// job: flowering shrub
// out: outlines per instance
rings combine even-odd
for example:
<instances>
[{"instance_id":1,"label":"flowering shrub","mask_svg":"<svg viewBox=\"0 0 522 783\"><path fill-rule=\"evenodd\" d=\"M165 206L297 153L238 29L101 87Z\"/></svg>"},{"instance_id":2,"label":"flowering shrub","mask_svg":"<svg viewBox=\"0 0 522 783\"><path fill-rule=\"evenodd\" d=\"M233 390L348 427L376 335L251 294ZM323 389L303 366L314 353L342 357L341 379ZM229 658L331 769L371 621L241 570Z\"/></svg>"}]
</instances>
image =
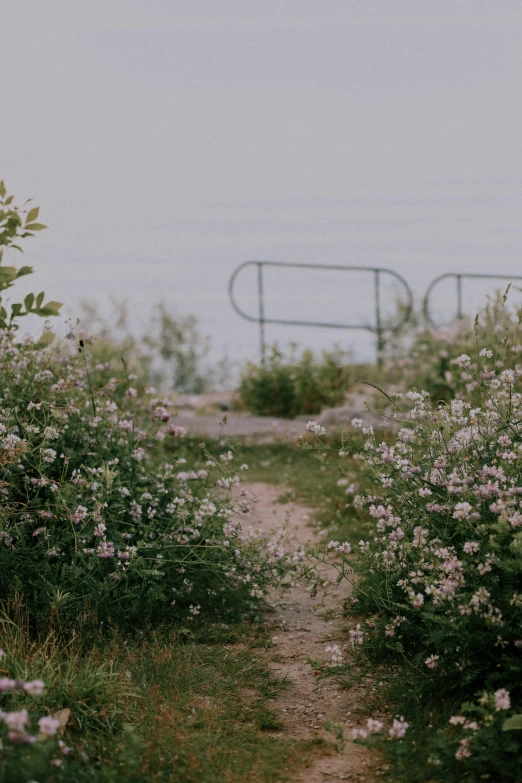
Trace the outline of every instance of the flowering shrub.
<instances>
[{"instance_id":1,"label":"flowering shrub","mask_svg":"<svg viewBox=\"0 0 522 783\"><path fill-rule=\"evenodd\" d=\"M320 412L322 408L341 405L353 381L352 368L343 361L344 355L341 351L323 352L322 361L318 361L310 350L305 350L298 359L293 355L286 357L275 346L265 365L248 364L241 376L238 392L239 405L253 414L277 416L289 418Z\"/></svg>"},{"instance_id":2,"label":"flowering shrub","mask_svg":"<svg viewBox=\"0 0 522 783\"><path fill-rule=\"evenodd\" d=\"M521 314L507 305L509 287L504 295L497 294L489 300L474 323L467 318L455 321L439 329L415 324L394 344L390 344L383 369L378 380L382 383L384 377L388 388L392 386L402 391L413 389L428 391L433 402L446 401L462 396L477 404L483 401L481 388L474 378L472 372L478 368L477 345L487 345L491 353L492 365L499 369L506 368L519 361L522 346L519 342ZM457 360L462 353L473 358L470 367L461 367Z\"/></svg>"},{"instance_id":3,"label":"flowering shrub","mask_svg":"<svg viewBox=\"0 0 522 783\"><path fill-rule=\"evenodd\" d=\"M433 407L428 391L407 393L405 411L394 402L392 415L400 429L393 438L381 440L357 418L352 423L364 438L346 437L341 453L357 455L370 482L370 492L354 496L353 508L365 518L371 531L370 540L360 541L356 557L346 554L347 545L332 541L327 549L337 554L336 566L341 576L349 577L354 568L364 579L355 583L353 607L371 618L352 633L352 641L374 656L407 662L404 674L421 705L424 699L459 701L485 691L484 700L504 716L522 707L522 409L522 396L517 390L517 371L506 367L506 357L499 372L490 349L482 349L475 364L465 353L456 358L456 366L468 373L485 403L476 407L464 397ZM461 774L478 766L473 754L478 753L484 774L510 768L511 753L520 753L520 733L514 731L501 745L507 755L505 761L498 761L498 749L482 745L493 732L500 731L500 720L486 716L471 729L467 719L452 721L442 735L450 746L460 730L452 758L461 765ZM309 423L307 428L319 449L327 448ZM508 776L494 779L516 780Z\"/></svg>"},{"instance_id":4,"label":"flowering shrub","mask_svg":"<svg viewBox=\"0 0 522 783\"><path fill-rule=\"evenodd\" d=\"M292 562L283 552L281 534L268 538L245 530L242 522L253 501L240 487L240 477L232 469L232 451L192 466L175 453L186 431L174 423L170 400L158 397L151 388L141 399L129 380L112 377L100 388L90 376L84 346L72 357L51 347L41 351L30 339L18 344L10 331L0 332L0 493L0 598L22 593L32 613L53 612L76 618L86 611L128 619L187 610L194 616L205 606L221 607L234 595L246 604L263 597L267 583L274 584L285 576Z\"/></svg>"}]
</instances>

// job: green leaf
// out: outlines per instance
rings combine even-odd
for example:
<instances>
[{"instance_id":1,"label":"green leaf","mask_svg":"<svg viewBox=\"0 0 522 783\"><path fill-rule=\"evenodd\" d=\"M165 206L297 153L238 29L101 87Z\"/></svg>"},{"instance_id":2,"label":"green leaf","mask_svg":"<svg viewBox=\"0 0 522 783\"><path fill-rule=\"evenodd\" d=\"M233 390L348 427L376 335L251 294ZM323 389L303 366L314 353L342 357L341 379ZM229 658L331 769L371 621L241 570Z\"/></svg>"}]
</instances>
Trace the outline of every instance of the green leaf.
<instances>
[{"instance_id":1,"label":"green leaf","mask_svg":"<svg viewBox=\"0 0 522 783\"><path fill-rule=\"evenodd\" d=\"M62 307L62 303L52 301L47 303L36 311L38 315L45 316L57 316L61 307Z\"/></svg>"},{"instance_id":2,"label":"green leaf","mask_svg":"<svg viewBox=\"0 0 522 783\"><path fill-rule=\"evenodd\" d=\"M17 278L30 274L33 272L33 268L29 266L24 266L18 270L17 274Z\"/></svg>"},{"instance_id":3,"label":"green leaf","mask_svg":"<svg viewBox=\"0 0 522 783\"><path fill-rule=\"evenodd\" d=\"M502 730L505 731L518 730L522 730L522 714L516 714L505 720L502 726Z\"/></svg>"},{"instance_id":4,"label":"green leaf","mask_svg":"<svg viewBox=\"0 0 522 783\"><path fill-rule=\"evenodd\" d=\"M43 333L36 344L38 348L44 348L49 346L53 342L55 335L51 332L48 331Z\"/></svg>"},{"instance_id":5,"label":"green leaf","mask_svg":"<svg viewBox=\"0 0 522 783\"><path fill-rule=\"evenodd\" d=\"M7 198L4 203L5 205L9 205L13 202L14 196L11 196Z\"/></svg>"},{"instance_id":6,"label":"green leaf","mask_svg":"<svg viewBox=\"0 0 522 783\"><path fill-rule=\"evenodd\" d=\"M36 300L36 308L40 308L43 302L45 294L43 293L45 292L41 292L37 295Z\"/></svg>"},{"instance_id":7,"label":"green leaf","mask_svg":"<svg viewBox=\"0 0 522 783\"><path fill-rule=\"evenodd\" d=\"M0 283L10 282L15 279L16 279L18 271L15 267L0 266Z\"/></svg>"},{"instance_id":8,"label":"green leaf","mask_svg":"<svg viewBox=\"0 0 522 783\"><path fill-rule=\"evenodd\" d=\"M35 298L34 294L31 293L26 296L24 300L24 304L26 311L30 311L32 308Z\"/></svg>"},{"instance_id":9,"label":"green leaf","mask_svg":"<svg viewBox=\"0 0 522 783\"><path fill-rule=\"evenodd\" d=\"M26 224L36 220L38 218L39 212L39 207L33 207L28 213L26 219Z\"/></svg>"},{"instance_id":10,"label":"green leaf","mask_svg":"<svg viewBox=\"0 0 522 783\"><path fill-rule=\"evenodd\" d=\"M22 304L18 303L16 303L11 305L11 318L14 318L19 316L23 314L22 311Z\"/></svg>"},{"instance_id":11,"label":"green leaf","mask_svg":"<svg viewBox=\"0 0 522 783\"><path fill-rule=\"evenodd\" d=\"M0 196L2 199L5 198L6 192L4 181L2 181L4 180L0 181Z\"/></svg>"},{"instance_id":12,"label":"green leaf","mask_svg":"<svg viewBox=\"0 0 522 783\"><path fill-rule=\"evenodd\" d=\"M47 228L47 226L43 224L37 223L35 223L25 224L24 229L30 231L38 231Z\"/></svg>"}]
</instances>

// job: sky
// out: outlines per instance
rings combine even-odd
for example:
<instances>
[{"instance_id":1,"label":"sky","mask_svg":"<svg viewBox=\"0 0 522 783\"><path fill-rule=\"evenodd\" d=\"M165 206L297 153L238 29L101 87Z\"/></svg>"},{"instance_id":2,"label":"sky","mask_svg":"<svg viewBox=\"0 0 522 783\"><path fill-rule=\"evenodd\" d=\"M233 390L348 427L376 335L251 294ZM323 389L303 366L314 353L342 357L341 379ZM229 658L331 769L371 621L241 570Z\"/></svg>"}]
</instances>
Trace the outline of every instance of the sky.
<instances>
[{"instance_id":1,"label":"sky","mask_svg":"<svg viewBox=\"0 0 522 783\"><path fill-rule=\"evenodd\" d=\"M36 273L22 284L66 303L66 314L76 315L80 301L89 300L108 311L112 298L125 299L138 323L159 300L180 314L194 313L213 340L215 357L226 349L233 359L258 358L258 326L241 320L228 302L227 281L236 267L248 259L389 268L407 279L418 302L432 279L448 271L522 275L522 7L519 0L255 0L81 0L23 0L3 6L0 34L0 176L19 201L33 196L49 229L27 243L25 263L34 265ZM371 275L269 269L264 283L268 317L335 321L368 325L374 319ZM369 332L267 326L267 341L295 341L318 348L338 342L361 357L371 355L374 340ZM434 312L441 322L455 310L454 283L445 281L433 299ZM246 270L236 289L244 310L256 313L256 289ZM465 305L471 312L495 283L465 285ZM383 308L391 313L397 288L383 284Z\"/></svg>"}]
</instances>

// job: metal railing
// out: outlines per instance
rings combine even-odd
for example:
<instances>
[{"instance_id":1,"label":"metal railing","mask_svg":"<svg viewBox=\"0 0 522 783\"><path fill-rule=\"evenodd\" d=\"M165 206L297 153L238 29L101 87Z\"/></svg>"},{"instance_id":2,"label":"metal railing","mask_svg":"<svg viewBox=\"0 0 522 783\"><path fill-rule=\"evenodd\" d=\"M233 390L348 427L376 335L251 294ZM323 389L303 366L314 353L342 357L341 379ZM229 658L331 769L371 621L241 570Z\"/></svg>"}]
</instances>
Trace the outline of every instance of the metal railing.
<instances>
[{"instance_id":1,"label":"metal railing","mask_svg":"<svg viewBox=\"0 0 522 783\"><path fill-rule=\"evenodd\" d=\"M434 327L436 326L431 317L430 308L430 299L433 289L442 281L449 278L453 278L456 280L457 292L457 306L456 319L464 319L462 296L462 281L465 279L486 279L511 281L518 280L522 280L522 276L512 275L483 274L473 273L446 273L434 279L429 286L423 300L423 312L427 323Z\"/></svg>"},{"instance_id":2,"label":"metal railing","mask_svg":"<svg viewBox=\"0 0 522 783\"><path fill-rule=\"evenodd\" d=\"M240 316L246 320L259 323L260 335L261 361L265 362L266 345L265 340L265 324L278 324L298 326L311 326L340 329L356 329L369 331L377 335L377 361L381 364L384 345L384 332L383 321L381 311L381 281L383 276L387 275L392 277L400 283L406 295L406 304L401 318L393 325L387 325L386 331L398 332L410 318L413 306L413 295L407 282L397 273L389 269L377 267L367 267L260 261L247 261L239 266L233 273L229 281L229 295L232 306ZM375 321L373 325L324 322L267 318L265 312L263 267L279 267L299 269L333 270L372 274L374 278L374 301ZM252 266L257 268L258 310L256 317L244 312L237 304L234 297L234 286L237 278L241 271Z\"/></svg>"}]
</instances>

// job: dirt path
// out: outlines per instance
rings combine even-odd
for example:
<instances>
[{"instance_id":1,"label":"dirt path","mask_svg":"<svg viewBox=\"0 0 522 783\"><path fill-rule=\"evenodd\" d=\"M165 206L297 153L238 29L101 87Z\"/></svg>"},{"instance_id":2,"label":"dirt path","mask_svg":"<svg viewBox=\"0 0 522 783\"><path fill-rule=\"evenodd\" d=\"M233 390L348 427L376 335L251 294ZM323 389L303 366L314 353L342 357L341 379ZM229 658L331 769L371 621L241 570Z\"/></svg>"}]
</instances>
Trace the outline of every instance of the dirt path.
<instances>
[{"instance_id":1,"label":"dirt path","mask_svg":"<svg viewBox=\"0 0 522 783\"><path fill-rule=\"evenodd\" d=\"M377 780L378 765L367 750L351 742L351 728L363 725L362 706L363 686L342 690L331 678L320 678L308 663L308 658L329 660L330 654L324 651L326 646L337 644L343 651L345 661L350 653L339 616L342 601L349 593L349 584L345 580L326 597L325 603L331 619L323 619L322 612L314 611L314 602L304 585L299 585L287 592L275 607L273 626L273 672L291 681L289 686L277 699L274 706L283 719L285 734L299 739L324 738L332 743L334 735L325 731L325 724L330 721L344 726L345 746L338 754L318 758L311 767L300 771L295 779L296 783L323 783L330 780L347 780L371 783ZM281 504L276 502L282 487L265 484L254 483L245 486L261 499L252 512L250 522L253 527L265 530L273 529L290 513L290 535L294 542L312 542L317 538L310 523L313 510L295 503Z\"/></svg>"}]
</instances>

